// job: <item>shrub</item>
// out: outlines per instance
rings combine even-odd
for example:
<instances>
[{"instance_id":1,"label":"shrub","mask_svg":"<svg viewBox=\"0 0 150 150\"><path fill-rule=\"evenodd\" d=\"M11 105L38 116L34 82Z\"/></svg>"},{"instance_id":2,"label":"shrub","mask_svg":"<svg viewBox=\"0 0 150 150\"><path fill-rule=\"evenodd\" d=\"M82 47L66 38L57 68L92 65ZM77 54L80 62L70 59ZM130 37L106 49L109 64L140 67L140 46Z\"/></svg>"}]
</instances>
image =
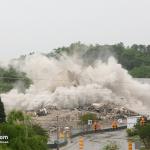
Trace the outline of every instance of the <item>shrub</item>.
<instances>
[{"instance_id":1,"label":"shrub","mask_svg":"<svg viewBox=\"0 0 150 150\"><path fill-rule=\"evenodd\" d=\"M126 130L129 137L131 137L137 135L137 131L133 128L134 129L128 129Z\"/></svg>"},{"instance_id":2,"label":"shrub","mask_svg":"<svg viewBox=\"0 0 150 150\"><path fill-rule=\"evenodd\" d=\"M102 149L105 150L119 150L119 148L117 144L112 142L111 143L107 145Z\"/></svg>"},{"instance_id":3,"label":"shrub","mask_svg":"<svg viewBox=\"0 0 150 150\"><path fill-rule=\"evenodd\" d=\"M92 121L97 120L97 118L96 114L92 113L87 113L83 115L80 117L80 119L83 124L87 124L88 122L88 120L94 120Z\"/></svg>"}]
</instances>

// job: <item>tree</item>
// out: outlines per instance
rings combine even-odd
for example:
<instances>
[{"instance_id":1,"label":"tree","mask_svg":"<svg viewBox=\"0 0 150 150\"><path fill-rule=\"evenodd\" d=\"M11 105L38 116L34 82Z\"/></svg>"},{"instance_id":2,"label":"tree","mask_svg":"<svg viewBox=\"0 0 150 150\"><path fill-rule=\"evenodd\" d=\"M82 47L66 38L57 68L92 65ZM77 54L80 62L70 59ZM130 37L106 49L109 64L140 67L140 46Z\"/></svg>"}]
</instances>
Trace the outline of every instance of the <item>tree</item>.
<instances>
[{"instance_id":1,"label":"tree","mask_svg":"<svg viewBox=\"0 0 150 150\"><path fill-rule=\"evenodd\" d=\"M74 43L72 44L68 47L64 47L56 49L52 52L48 53L46 56L50 57L54 57L58 59L63 55L67 55L71 56L75 54L75 56L79 56L79 58L82 58L83 64L87 66L88 65L96 65L94 64L98 61L96 60L101 60L103 62L107 62L109 57L112 56L114 56L123 67L128 70L130 74L134 77L140 77L144 78L145 77L149 77L149 70L150 69L146 68L150 66L150 45L139 45L135 44L131 46L124 46L124 44L122 43L120 43L112 45L101 45L97 44L95 45L91 45L87 46L79 42L78 43ZM143 73L143 69L142 68L146 69L146 73Z\"/></svg>"},{"instance_id":2,"label":"tree","mask_svg":"<svg viewBox=\"0 0 150 150\"><path fill-rule=\"evenodd\" d=\"M88 120L94 120L92 121L97 120L97 118L96 114L92 113L87 113L83 115L80 117L81 122L85 124L89 123L88 122Z\"/></svg>"},{"instance_id":3,"label":"tree","mask_svg":"<svg viewBox=\"0 0 150 150\"><path fill-rule=\"evenodd\" d=\"M6 121L6 117L3 103L1 100L1 96L0 98L0 123L2 123Z\"/></svg>"},{"instance_id":4,"label":"tree","mask_svg":"<svg viewBox=\"0 0 150 150\"><path fill-rule=\"evenodd\" d=\"M15 150L46 150L48 149L47 142L48 136L46 131L40 127L41 126L31 124L31 123L27 116L20 111L13 111L8 114L8 122L1 124L0 125L0 131L2 135L7 135L9 138L9 143L4 145L6 146L1 148L3 149L1 150L10 150L8 149Z\"/></svg>"},{"instance_id":5,"label":"tree","mask_svg":"<svg viewBox=\"0 0 150 150\"><path fill-rule=\"evenodd\" d=\"M141 77L150 78L150 66L139 66L141 67L136 67L131 70L130 73L133 77L136 76L138 78L143 78Z\"/></svg>"},{"instance_id":6,"label":"tree","mask_svg":"<svg viewBox=\"0 0 150 150\"><path fill-rule=\"evenodd\" d=\"M0 66L0 78L1 76L0 85L0 92L7 92L11 90L14 86L14 84L18 82L22 84L24 86L22 87L25 87L21 89L18 89L22 91L26 90L24 89L24 88L30 88L29 87L32 83L31 79L28 78L24 72L21 72L10 66L8 67L10 68L4 69L6 68L1 68Z\"/></svg>"},{"instance_id":7,"label":"tree","mask_svg":"<svg viewBox=\"0 0 150 150\"><path fill-rule=\"evenodd\" d=\"M8 115L7 119L8 123L12 123L11 124L13 123L22 122L26 119L25 118L24 114L20 111L12 110L14 111L11 111Z\"/></svg>"},{"instance_id":8,"label":"tree","mask_svg":"<svg viewBox=\"0 0 150 150\"><path fill-rule=\"evenodd\" d=\"M148 121L147 121L144 126L141 126L139 122L135 127L135 130L136 128L137 133L143 142L145 146L145 148L150 149L150 122Z\"/></svg>"},{"instance_id":9,"label":"tree","mask_svg":"<svg viewBox=\"0 0 150 150\"><path fill-rule=\"evenodd\" d=\"M128 129L126 130L128 137L132 137L137 135L137 132L135 128L131 128L133 129Z\"/></svg>"}]
</instances>

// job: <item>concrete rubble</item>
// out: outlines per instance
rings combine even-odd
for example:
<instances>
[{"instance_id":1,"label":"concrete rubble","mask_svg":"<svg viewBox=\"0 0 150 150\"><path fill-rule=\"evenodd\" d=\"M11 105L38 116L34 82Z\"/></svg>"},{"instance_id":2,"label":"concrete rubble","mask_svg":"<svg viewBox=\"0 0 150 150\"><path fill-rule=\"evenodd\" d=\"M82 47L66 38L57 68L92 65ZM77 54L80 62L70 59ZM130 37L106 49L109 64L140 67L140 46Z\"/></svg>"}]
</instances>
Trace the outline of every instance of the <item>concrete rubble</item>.
<instances>
[{"instance_id":1,"label":"concrete rubble","mask_svg":"<svg viewBox=\"0 0 150 150\"><path fill-rule=\"evenodd\" d=\"M77 128L79 127L80 117L82 115L89 112L97 115L97 118L103 122L110 122L110 120L117 119L125 119L129 116L131 116L138 115L138 114L124 107L123 106L107 102L109 103L95 103L91 105L75 108L71 110L67 109L59 109L55 107L48 107L43 109L46 109L47 114L37 116L36 111L28 112L27 113L32 116L34 122L39 124L44 128L49 131L54 132L56 131L57 121L56 117L57 115L59 116L58 123L59 127L62 128L68 127Z\"/></svg>"}]
</instances>

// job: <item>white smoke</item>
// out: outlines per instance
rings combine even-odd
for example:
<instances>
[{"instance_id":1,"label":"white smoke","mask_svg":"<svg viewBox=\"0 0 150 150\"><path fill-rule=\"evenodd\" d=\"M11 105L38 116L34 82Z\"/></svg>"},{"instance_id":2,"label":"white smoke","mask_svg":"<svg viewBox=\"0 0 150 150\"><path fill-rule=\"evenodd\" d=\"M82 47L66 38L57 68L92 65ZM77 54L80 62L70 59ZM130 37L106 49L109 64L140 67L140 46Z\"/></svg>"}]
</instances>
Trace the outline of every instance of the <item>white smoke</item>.
<instances>
[{"instance_id":1,"label":"white smoke","mask_svg":"<svg viewBox=\"0 0 150 150\"><path fill-rule=\"evenodd\" d=\"M26 72L28 77L32 79L33 83L30 88L25 91L25 93L21 93L16 89L11 90L9 93L2 94L1 96L7 110L10 110L15 108L20 109L34 109L42 105L46 106L51 105L55 105L61 108L73 108L79 106L83 106L86 104L91 104L97 102L103 102L108 101L121 104L133 110L138 111L147 111L150 106L150 85L146 84L142 84L132 78L124 68L112 57L110 57L107 63L102 62L99 60L92 66L84 66L81 59L79 57L75 57L63 56L59 59L51 58L47 58L46 56L38 54L33 54L35 55L27 56L25 60L21 63L17 61L13 63L13 66L19 70Z\"/></svg>"}]
</instances>

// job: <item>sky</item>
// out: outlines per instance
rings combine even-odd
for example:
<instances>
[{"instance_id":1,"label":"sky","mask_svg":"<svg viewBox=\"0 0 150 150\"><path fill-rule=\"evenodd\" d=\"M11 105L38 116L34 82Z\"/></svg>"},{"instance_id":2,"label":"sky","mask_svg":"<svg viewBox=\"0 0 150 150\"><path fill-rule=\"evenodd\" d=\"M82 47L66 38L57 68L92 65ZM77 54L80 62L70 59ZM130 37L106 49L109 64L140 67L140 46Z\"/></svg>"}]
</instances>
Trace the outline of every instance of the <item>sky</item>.
<instances>
[{"instance_id":1,"label":"sky","mask_svg":"<svg viewBox=\"0 0 150 150\"><path fill-rule=\"evenodd\" d=\"M116 43L123 42L127 45L130 45L135 43L140 44L149 44L150 36L150 0L0 0L0 60L6 60L17 57L22 54L27 54L32 51L37 52L48 52L55 48L63 46L67 46L74 42L80 41L86 44L112 44Z\"/></svg>"}]
</instances>

